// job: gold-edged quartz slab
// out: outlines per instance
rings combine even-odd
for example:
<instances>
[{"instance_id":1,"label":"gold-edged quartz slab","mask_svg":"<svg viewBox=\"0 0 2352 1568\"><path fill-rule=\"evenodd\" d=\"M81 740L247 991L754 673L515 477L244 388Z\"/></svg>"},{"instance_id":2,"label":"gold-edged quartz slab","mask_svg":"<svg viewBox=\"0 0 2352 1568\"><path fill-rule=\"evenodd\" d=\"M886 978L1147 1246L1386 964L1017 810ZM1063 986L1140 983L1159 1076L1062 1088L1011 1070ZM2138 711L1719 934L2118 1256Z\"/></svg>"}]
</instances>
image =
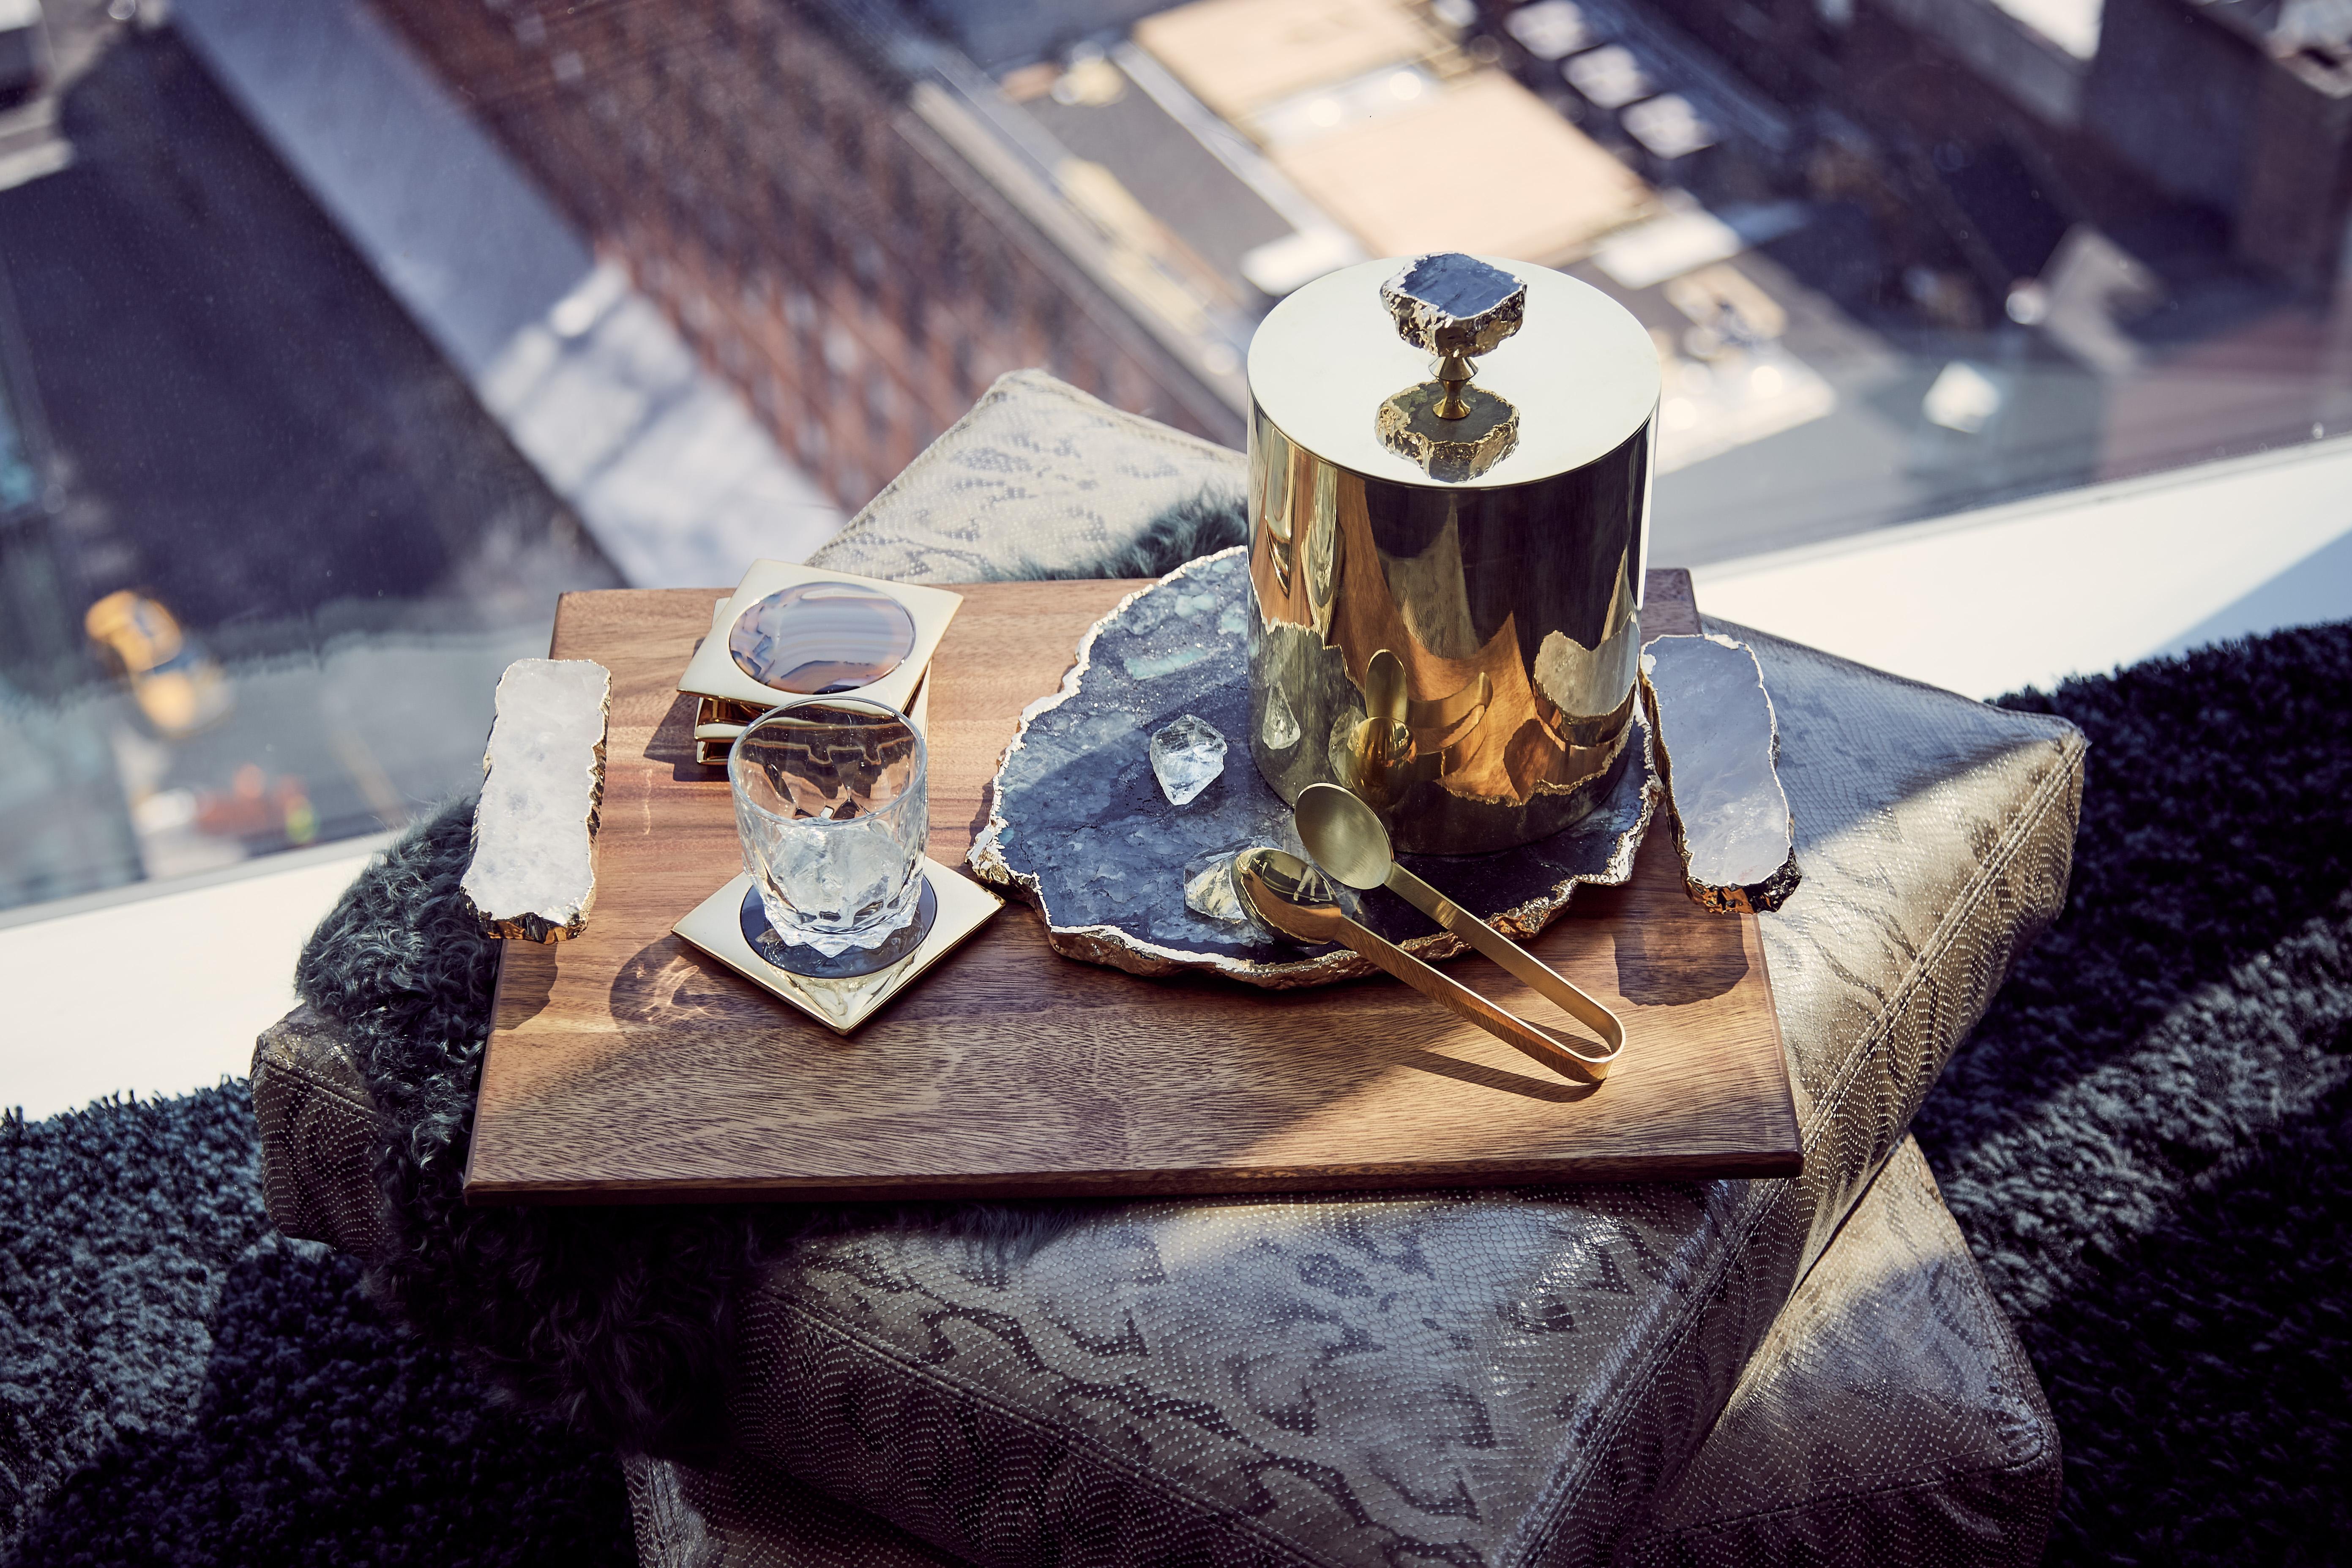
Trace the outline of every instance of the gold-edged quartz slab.
<instances>
[{"instance_id":1,"label":"gold-edged quartz slab","mask_svg":"<svg viewBox=\"0 0 2352 1568\"><path fill-rule=\"evenodd\" d=\"M1777 715L1753 650L1731 638L1711 635L1659 637L1646 645L1642 661L1644 705L1651 716L1687 889L1695 902L1725 911L1769 911L1780 908L1801 879L1794 854L1792 813L1777 773Z\"/></svg>"},{"instance_id":2,"label":"gold-edged quartz slab","mask_svg":"<svg viewBox=\"0 0 2352 1568\"><path fill-rule=\"evenodd\" d=\"M1251 923L1221 875L1234 853L1255 843L1303 856L1287 805L1259 774L1244 743L1251 718L1244 637L1250 593L1245 549L1236 548L1192 563L1127 599L1088 631L1059 690L1028 708L994 777L989 817L968 858L978 876L1036 903L1055 952L1148 975L1199 969L1274 989L1319 984L1373 973L1368 962L1343 948L1303 948ZM1592 814L1570 829L1520 848L1475 857L1402 856L1401 862L1462 905L1515 938L1531 937L1562 911L1578 884L1624 884L1657 796L1643 724ZM1183 805L1173 805L1151 768L1151 738L1190 714L1226 740L1223 769ZM1420 957L1441 959L1463 951L1459 942L1385 889L1346 894L1350 916ZM1288 746L1328 742L1295 731L1267 739Z\"/></svg>"},{"instance_id":3,"label":"gold-edged quartz slab","mask_svg":"<svg viewBox=\"0 0 2352 1568\"><path fill-rule=\"evenodd\" d=\"M472 856L460 888L485 929L493 936L545 943L581 934L594 891L593 844L603 783L612 678L604 666L592 661L527 658L511 663L497 684L494 724L485 758L485 779L474 815Z\"/></svg>"}]
</instances>

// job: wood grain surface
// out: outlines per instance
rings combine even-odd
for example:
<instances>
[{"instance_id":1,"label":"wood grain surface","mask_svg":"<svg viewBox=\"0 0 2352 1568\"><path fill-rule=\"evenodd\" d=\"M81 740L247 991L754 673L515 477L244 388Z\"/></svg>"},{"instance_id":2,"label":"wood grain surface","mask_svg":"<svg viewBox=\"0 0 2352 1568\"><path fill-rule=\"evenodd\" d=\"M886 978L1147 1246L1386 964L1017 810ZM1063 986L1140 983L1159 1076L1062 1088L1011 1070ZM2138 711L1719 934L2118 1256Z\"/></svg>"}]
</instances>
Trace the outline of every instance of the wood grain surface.
<instances>
[{"instance_id":1,"label":"wood grain surface","mask_svg":"<svg viewBox=\"0 0 2352 1568\"><path fill-rule=\"evenodd\" d=\"M1701 911L1684 895L1668 831L1650 833L1629 887L1583 891L1535 950L1623 1016L1631 1039L1622 1066L1597 1089L1559 1079L1386 977L1304 992L1267 993L1197 974L1154 981L1054 956L1034 910L1017 903L847 1039L793 1013L669 934L672 923L740 868L725 775L692 762L692 705L674 686L718 595L685 590L572 594L561 603L552 653L604 662L615 681L593 904L583 936L558 945L506 944L466 1184L476 1203L1203 1193L1794 1173L1800 1164L1797 1121L1754 918ZM973 585L938 654L930 693L931 856L958 868L984 812L984 792L1024 705L1055 689L1086 628L1139 584L1075 582ZM1654 633L1697 629L1686 577L1654 573L1645 625ZM1542 1003L1483 958L1448 969L1513 1009L1546 1018Z\"/></svg>"}]
</instances>

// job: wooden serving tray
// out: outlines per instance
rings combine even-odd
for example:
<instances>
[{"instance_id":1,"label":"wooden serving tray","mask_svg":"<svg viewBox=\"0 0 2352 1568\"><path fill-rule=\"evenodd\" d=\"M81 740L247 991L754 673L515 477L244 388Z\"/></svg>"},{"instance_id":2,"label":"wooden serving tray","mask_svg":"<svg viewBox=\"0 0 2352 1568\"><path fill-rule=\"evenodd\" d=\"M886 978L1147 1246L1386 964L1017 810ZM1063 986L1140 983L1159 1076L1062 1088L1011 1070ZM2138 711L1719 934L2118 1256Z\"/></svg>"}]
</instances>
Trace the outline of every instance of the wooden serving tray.
<instances>
[{"instance_id":1,"label":"wooden serving tray","mask_svg":"<svg viewBox=\"0 0 2352 1568\"><path fill-rule=\"evenodd\" d=\"M673 923L740 868L725 774L693 763L694 705L675 685L721 590L657 590L568 594L559 607L551 655L600 660L614 677L593 904L583 936L554 946L505 943L466 1181L469 1202L617 1202L1218 1193L1795 1173L1801 1159L1791 1090L1755 919L1702 911L1686 898L1666 825L1651 832L1628 887L1582 890L1534 949L1622 1014L1630 1037L1623 1062L1598 1089L1561 1080L1388 978L1273 994L1203 975L1150 980L1055 956L1034 910L1016 903L846 1039L793 1012L670 934ZM970 585L929 678L930 855L958 867L987 809L983 795L1024 704L1055 689L1086 629L1139 584L1076 582ZM1652 573L1646 624L1652 634L1696 628L1685 575ZM1539 1001L1483 958L1448 966L1503 1005L1542 1017Z\"/></svg>"}]
</instances>

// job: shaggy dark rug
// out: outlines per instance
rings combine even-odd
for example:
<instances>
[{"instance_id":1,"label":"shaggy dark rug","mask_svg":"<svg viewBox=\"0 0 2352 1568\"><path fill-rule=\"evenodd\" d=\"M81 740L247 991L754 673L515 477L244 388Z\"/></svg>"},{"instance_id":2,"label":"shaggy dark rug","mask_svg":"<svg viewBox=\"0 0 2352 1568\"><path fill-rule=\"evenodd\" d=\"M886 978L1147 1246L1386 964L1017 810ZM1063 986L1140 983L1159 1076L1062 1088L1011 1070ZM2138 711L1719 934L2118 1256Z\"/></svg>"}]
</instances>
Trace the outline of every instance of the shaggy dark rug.
<instances>
[{"instance_id":1,"label":"shaggy dark rug","mask_svg":"<svg viewBox=\"0 0 2352 1568\"><path fill-rule=\"evenodd\" d=\"M109 1565L405 1564L513 1568L541 1563L622 1568L636 1560L619 1468L609 1448L502 1402L453 1354L396 1331L360 1291L358 1265L322 1247L275 1237L261 1212L255 1127L243 1085L151 1103L109 1101L32 1125L12 1116L0 1129L0 1519L6 1561L31 1568Z\"/></svg>"},{"instance_id":2,"label":"shaggy dark rug","mask_svg":"<svg viewBox=\"0 0 2352 1568\"><path fill-rule=\"evenodd\" d=\"M2052 1563L2334 1562L2352 1552L2352 624L2274 634L2008 700L2009 706L2064 714L2093 742L2067 911L2023 960L1939 1081L1915 1126L1955 1215L2039 1370L2063 1436L2065 1491L2047 1554Z\"/></svg>"},{"instance_id":3,"label":"shaggy dark rug","mask_svg":"<svg viewBox=\"0 0 2352 1568\"><path fill-rule=\"evenodd\" d=\"M2352 626L2296 631L2011 700L2074 719L2095 742L2069 910L2019 969L1933 1095L1917 1125L1952 1206L2040 1369L2066 1440L2066 1489L2052 1562L2323 1562L2352 1533L2343 1449L2352 1347L2346 1301L2352 1143ZM411 1281L379 1283L442 1335L491 1335L489 1358L472 1364L390 1329L347 1260L265 1234L241 1088L151 1105L114 1104L0 1132L0 1518L18 1563L626 1563L633 1555L616 1464L590 1430L654 1430L688 1447L707 1422L699 1366L656 1350L682 1311L723 1334L724 1285L656 1310L579 1293L597 1268L728 1268L810 1222L789 1211L694 1220L666 1239L650 1226L569 1258L559 1233L471 1236ZM421 1021L460 1079L484 1022L467 965L453 986L398 985L398 951L339 997L391 1038ZM387 1153L383 1176L424 1215L436 1210L463 1140L413 1058L406 1064L427 1131ZM551 1249L554 1311L530 1322L422 1295L513 1260L517 1249ZM449 853L428 831L375 886L429 927L436 864ZM651 1398L619 1389L632 1347Z\"/></svg>"}]
</instances>

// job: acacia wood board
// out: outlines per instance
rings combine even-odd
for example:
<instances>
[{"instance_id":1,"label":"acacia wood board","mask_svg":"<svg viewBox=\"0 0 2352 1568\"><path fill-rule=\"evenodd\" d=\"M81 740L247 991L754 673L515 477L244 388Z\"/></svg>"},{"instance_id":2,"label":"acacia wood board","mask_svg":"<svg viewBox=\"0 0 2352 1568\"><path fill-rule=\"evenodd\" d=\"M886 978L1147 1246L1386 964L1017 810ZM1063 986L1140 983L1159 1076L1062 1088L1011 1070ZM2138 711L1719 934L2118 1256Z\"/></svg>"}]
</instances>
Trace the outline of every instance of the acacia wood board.
<instances>
[{"instance_id":1,"label":"acacia wood board","mask_svg":"<svg viewBox=\"0 0 2352 1568\"><path fill-rule=\"evenodd\" d=\"M465 1186L469 1202L627 1202L1192 1194L1794 1173L1801 1166L1798 1122L1755 917L1703 911L1685 893L1669 828L1656 825L1625 888L1579 890L1569 912L1531 945L1622 1015L1630 1038L1621 1065L1598 1089L1560 1079L1387 977L1274 994L1201 974L1150 980L1054 955L1035 910L1016 901L852 1036L843 1038L777 1002L671 934L674 922L740 869L725 773L693 762L694 704L675 685L723 589L575 593L560 602L551 655L602 661L614 678L593 904L583 935L551 946L505 942ZM986 816L985 793L1024 706L1055 689L1086 629L1140 584L1100 581L969 585L929 677L930 855L956 867ZM1652 573L1644 619L1650 634L1697 629L1686 575ZM1447 966L1462 981L1539 1020L1544 1005L1486 960L1471 956Z\"/></svg>"}]
</instances>

